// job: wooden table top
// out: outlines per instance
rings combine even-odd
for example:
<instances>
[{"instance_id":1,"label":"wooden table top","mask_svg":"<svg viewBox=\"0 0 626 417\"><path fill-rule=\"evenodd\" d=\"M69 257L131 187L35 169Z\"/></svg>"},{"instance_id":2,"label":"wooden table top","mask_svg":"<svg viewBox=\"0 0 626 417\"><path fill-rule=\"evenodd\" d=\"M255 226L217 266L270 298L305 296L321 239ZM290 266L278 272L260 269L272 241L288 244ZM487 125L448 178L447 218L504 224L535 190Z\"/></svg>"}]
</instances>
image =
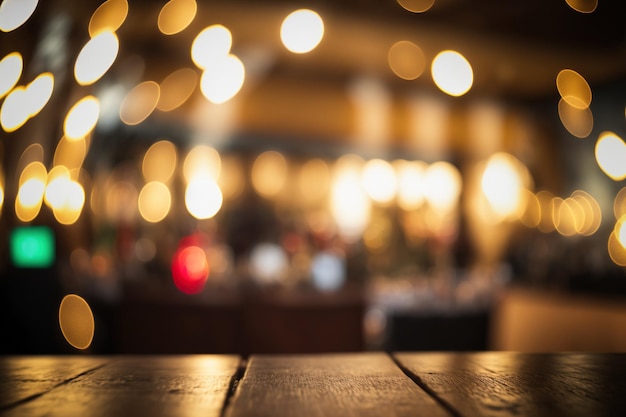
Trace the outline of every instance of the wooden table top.
<instances>
[{"instance_id":1,"label":"wooden table top","mask_svg":"<svg viewBox=\"0 0 626 417\"><path fill-rule=\"evenodd\" d=\"M626 354L561 353L557 354L528 354L504 352L453 353L397 353L367 352L361 353L304 355L253 355L246 360L234 355L125 356L0 356L0 416L183 416L187 417L308 416L452 416L551 416L623 416L626 409Z\"/></svg>"}]
</instances>

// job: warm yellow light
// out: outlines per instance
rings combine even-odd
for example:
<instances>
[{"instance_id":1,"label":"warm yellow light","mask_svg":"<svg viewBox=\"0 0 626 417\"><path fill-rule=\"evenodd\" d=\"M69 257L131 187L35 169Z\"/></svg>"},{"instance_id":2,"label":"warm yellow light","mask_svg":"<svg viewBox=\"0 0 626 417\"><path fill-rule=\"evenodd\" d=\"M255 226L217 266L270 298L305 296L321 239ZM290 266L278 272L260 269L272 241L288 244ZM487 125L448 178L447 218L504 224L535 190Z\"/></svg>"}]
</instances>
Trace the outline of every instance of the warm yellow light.
<instances>
[{"instance_id":1,"label":"warm yellow light","mask_svg":"<svg viewBox=\"0 0 626 417\"><path fill-rule=\"evenodd\" d=\"M34 117L43 109L48 102L52 94L54 87L54 78L53 74L49 72L45 72L36 77L27 87L26 90L29 106L29 117Z\"/></svg>"},{"instance_id":2,"label":"warm yellow light","mask_svg":"<svg viewBox=\"0 0 626 417\"><path fill-rule=\"evenodd\" d=\"M45 188L45 183L38 178L32 178L25 181L20 187L18 191L17 199L20 205L28 208L36 206L41 203Z\"/></svg>"},{"instance_id":3,"label":"warm yellow light","mask_svg":"<svg viewBox=\"0 0 626 417\"><path fill-rule=\"evenodd\" d=\"M388 162L381 159L372 159L365 164L362 174L362 184L363 188L371 199L376 202L384 204L388 203L395 197L397 188L397 182L394 170Z\"/></svg>"},{"instance_id":4,"label":"warm yellow light","mask_svg":"<svg viewBox=\"0 0 626 417\"><path fill-rule=\"evenodd\" d=\"M615 232L614 229L610 234L608 241L608 252L611 259L616 265L622 266L626 266L626 248L623 246Z\"/></svg>"},{"instance_id":5,"label":"warm yellow light","mask_svg":"<svg viewBox=\"0 0 626 417\"><path fill-rule=\"evenodd\" d=\"M123 122L128 125L137 125L144 121L155 109L160 97L160 89L159 84L153 81L146 81L137 85L127 94L122 103L120 109L120 117Z\"/></svg>"},{"instance_id":6,"label":"warm yellow light","mask_svg":"<svg viewBox=\"0 0 626 417\"><path fill-rule=\"evenodd\" d=\"M209 67L213 62L221 60L230 53L232 42L232 36L229 30L225 27L221 25L213 25L204 29L195 37L191 47L191 58L195 65L202 69Z\"/></svg>"},{"instance_id":7,"label":"warm yellow light","mask_svg":"<svg viewBox=\"0 0 626 417\"><path fill-rule=\"evenodd\" d=\"M54 154L53 161L53 166L65 166L70 169L80 168L86 156L88 148L86 137L74 140L69 140L65 137L62 137L58 143Z\"/></svg>"},{"instance_id":8,"label":"warm yellow light","mask_svg":"<svg viewBox=\"0 0 626 417\"><path fill-rule=\"evenodd\" d=\"M207 145L196 145L190 150L185 158L183 165L183 175L186 181L189 182L196 177L201 176L207 176L215 180L220 179L221 163L221 159L219 153L213 148Z\"/></svg>"},{"instance_id":9,"label":"warm yellow light","mask_svg":"<svg viewBox=\"0 0 626 417\"><path fill-rule=\"evenodd\" d=\"M602 211L600 206L596 199L588 193L582 190L577 190L572 193L571 198L577 202L583 210L584 214L577 230L578 233L584 236L591 236L598 230L601 225L602 219Z\"/></svg>"},{"instance_id":10,"label":"warm yellow light","mask_svg":"<svg viewBox=\"0 0 626 417\"><path fill-rule=\"evenodd\" d=\"M218 184L225 200L231 199L235 199L240 196L244 189L246 181L242 163L238 157L234 156L227 156L222 160L221 169L222 174L219 175Z\"/></svg>"},{"instance_id":11,"label":"warm yellow light","mask_svg":"<svg viewBox=\"0 0 626 417\"><path fill-rule=\"evenodd\" d=\"M287 163L283 155L275 151L266 151L258 156L254 162L252 167L251 176L252 185L258 194L266 198L276 197L283 188L286 182L287 176Z\"/></svg>"},{"instance_id":12,"label":"warm yellow light","mask_svg":"<svg viewBox=\"0 0 626 417\"><path fill-rule=\"evenodd\" d=\"M39 161L29 163L20 174L18 192L15 202L15 211L17 216L21 221L26 222L32 221L39 213L42 204L47 178L47 171L44 165Z\"/></svg>"},{"instance_id":13,"label":"warm yellow light","mask_svg":"<svg viewBox=\"0 0 626 417\"><path fill-rule=\"evenodd\" d=\"M405 161L401 160L394 162L398 185L397 195L398 205L405 210L414 210L418 208L423 204L425 197L425 173L427 166L423 161Z\"/></svg>"},{"instance_id":14,"label":"warm yellow light","mask_svg":"<svg viewBox=\"0 0 626 417\"><path fill-rule=\"evenodd\" d=\"M58 207L53 207L53 213L56 220L61 224L66 225L70 225L76 222L80 216L85 202L85 193L81 184L76 181L70 180L65 185L63 203Z\"/></svg>"},{"instance_id":15,"label":"warm yellow light","mask_svg":"<svg viewBox=\"0 0 626 417\"><path fill-rule=\"evenodd\" d=\"M127 0L107 0L99 6L91 16L88 29L90 37L92 38L105 31L115 32L125 22L128 12L128 4Z\"/></svg>"},{"instance_id":16,"label":"warm yellow light","mask_svg":"<svg viewBox=\"0 0 626 417\"><path fill-rule=\"evenodd\" d=\"M142 172L146 182L157 181L164 183L167 183L172 177L176 168L177 158L177 151L175 145L171 142L164 139L153 144L145 153L142 164Z\"/></svg>"},{"instance_id":17,"label":"warm yellow light","mask_svg":"<svg viewBox=\"0 0 626 417\"><path fill-rule=\"evenodd\" d=\"M525 226L533 228L538 227L541 221L541 214L542 216L541 205L539 199L530 191L526 189L522 189L523 200L525 203L525 208L520 220Z\"/></svg>"},{"instance_id":18,"label":"warm yellow light","mask_svg":"<svg viewBox=\"0 0 626 417\"><path fill-rule=\"evenodd\" d=\"M131 222L135 221L138 208L137 204L132 203L139 201L137 189L133 184L127 181L116 181L107 188L104 192L103 201L104 211L110 220L118 222Z\"/></svg>"},{"instance_id":19,"label":"warm yellow light","mask_svg":"<svg viewBox=\"0 0 626 417\"><path fill-rule=\"evenodd\" d=\"M434 209L443 212L449 212L457 207L462 185L462 181L461 176L457 168L449 162L442 161L431 164L426 170L425 175L425 197L430 206Z\"/></svg>"},{"instance_id":20,"label":"warm yellow light","mask_svg":"<svg viewBox=\"0 0 626 417\"><path fill-rule=\"evenodd\" d=\"M626 143L618 136L612 132L602 132L600 135L595 147L595 155L597 163L605 174L615 181L620 181L626 178Z\"/></svg>"},{"instance_id":21,"label":"warm yellow light","mask_svg":"<svg viewBox=\"0 0 626 417\"><path fill-rule=\"evenodd\" d=\"M139 194L138 201L138 208L141 215L147 222L155 223L164 219L170 211L171 203L171 194L167 186L160 182L154 181L148 183L144 186Z\"/></svg>"},{"instance_id":22,"label":"warm yellow light","mask_svg":"<svg viewBox=\"0 0 626 417\"><path fill-rule=\"evenodd\" d=\"M497 220L505 220L521 216L523 208L522 191L524 185L522 175L520 168L521 163L511 155L504 153L498 153L490 157L482 177L481 186L484 194Z\"/></svg>"},{"instance_id":23,"label":"warm yellow light","mask_svg":"<svg viewBox=\"0 0 626 417\"><path fill-rule=\"evenodd\" d=\"M185 200L186 208L192 216L198 219L208 219L214 217L221 208L223 199L221 191L214 179L208 176L200 176L192 179L187 186L185 193Z\"/></svg>"},{"instance_id":24,"label":"warm yellow light","mask_svg":"<svg viewBox=\"0 0 626 417\"><path fill-rule=\"evenodd\" d=\"M303 164L299 172L298 179L298 184L301 198L305 201L311 203L322 200L328 194L330 183L330 170L328 165L324 160L317 158L309 160Z\"/></svg>"},{"instance_id":25,"label":"warm yellow light","mask_svg":"<svg viewBox=\"0 0 626 417\"><path fill-rule=\"evenodd\" d=\"M76 140L82 138L90 133L96 127L100 112L100 105L98 99L90 95L83 98L73 105L73 106L68 112L64 122L64 134L67 139L72 140Z\"/></svg>"},{"instance_id":26,"label":"warm yellow light","mask_svg":"<svg viewBox=\"0 0 626 417\"><path fill-rule=\"evenodd\" d=\"M598 4L598 0L566 0L566 3L573 9L581 13L592 13L596 9Z\"/></svg>"},{"instance_id":27,"label":"warm yellow light","mask_svg":"<svg viewBox=\"0 0 626 417\"><path fill-rule=\"evenodd\" d=\"M59 209L64 205L66 199L68 187L71 181L70 172L65 166L60 165L52 168L48 174L47 184L45 190L44 197L44 201L49 207Z\"/></svg>"},{"instance_id":28,"label":"warm yellow light","mask_svg":"<svg viewBox=\"0 0 626 417\"><path fill-rule=\"evenodd\" d=\"M0 59L0 98L4 97L8 92L12 90L19 80L22 74L23 66L23 58L19 52L13 52Z\"/></svg>"},{"instance_id":29,"label":"warm yellow light","mask_svg":"<svg viewBox=\"0 0 626 417\"><path fill-rule=\"evenodd\" d=\"M369 222L371 214L371 202L362 188L361 183L361 168L357 159L349 157L344 157L337 161L334 172L331 187L330 207L332 215L339 230L344 239L351 241L360 237L363 233Z\"/></svg>"},{"instance_id":30,"label":"warm yellow light","mask_svg":"<svg viewBox=\"0 0 626 417\"><path fill-rule=\"evenodd\" d=\"M107 72L114 62L117 56L119 49L119 41L117 37L113 32L107 31L103 31L91 39L83 46L76 59L74 67L74 76L79 85L90 85L97 81Z\"/></svg>"},{"instance_id":31,"label":"warm yellow light","mask_svg":"<svg viewBox=\"0 0 626 417\"><path fill-rule=\"evenodd\" d=\"M593 115L589 107L577 107L570 104L572 100L568 101L563 97L559 102L558 107L558 111L560 119L564 127L573 135L579 138L585 138L592 132L593 126Z\"/></svg>"},{"instance_id":32,"label":"warm yellow light","mask_svg":"<svg viewBox=\"0 0 626 417\"><path fill-rule=\"evenodd\" d=\"M31 16L34 12L38 4L38 0L4 0L0 5L0 29L4 32L9 32L16 29L25 23Z\"/></svg>"},{"instance_id":33,"label":"warm yellow light","mask_svg":"<svg viewBox=\"0 0 626 417\"><path fill-rule=\"evenodd\" d=\"M618 241L622 246L625 250L626 248L626 216L622 216L617 222L614 231L616 237Z\"/></svg>"},{"instance_id":34,"label":"warm yellow light","mask_svg":"<svg viewBox=\"0 0 626 417\"><path fill-rule=\"evenodd\" d=\"M419 46L409 41L404 40L395 43L390 49L388 55L388 63L393 72L399 77L406 80L412 80L417 78L424 72L426 62L424 54Z\"/></svg>"},{"instance_id":35,"label":"warm yellow light","mask_svg":"<svg viewBox=\"0 0 626 417\"><path fill-rule=\"evenodd\" d=\"M284 46L290 51L294 53L305 53L309 52L319 45L324 35L324 24L319 14L312 10L306 9L300 9L289 14L282 22L280 33L281 40Z\"/></svg>"},{"instance_id":36,"label":"warm yellow light","mask_svg":"<svg viewBox=\"0 0 626 417\"><path fill-rule=\"evenodd\" d=\"M471 65L465 57L456 51L447 50L439 53L434 59L432 63L431 70L432 78L439 89L452 96L460 96L468 92L472 86L473 82L473 73Z\"/></svg>"},{"instance_id":37,"label":"warm yellow light","mask_svg":"<svg viewBox=\"0 0 626 417\"><path fill-rule=\"evenodd\" d=\"M88 348L91 344L93 339L95 328L95 323L93 314L87 302L81 297L75 294L70 294L65 296L61 302L59 309L59 323L63 336L68 343L75 348L83 350Z\"/></svg>"},{"instance_id":38,"label":"warm yellow light","mask_svg":"<svg viewBox=\"0 0 626 417\"><path fill-rule=\"evenodd\" d=\"M397 0L398 4L408 11L415 13L422 13L428 11L432 7L436 0Z\"/></svg>"},{"instance_id":39,"label":"warm yellow light","mask_svg":"<svg viewBox=\"0 0 626 417\"><path fill-rule=\"evenodd\" d=\"M23 87L20 86L13 89L4 100L0 109L0 124L5 132L11 132L15 131L24 125L30 116L27 90Z\"/></svg>"},{"instance_id":40,"label":"warm yellow light","mask_svg":"<svg viewBox=\"0 0 626 417\"><path fill-rule=\"evenodd\" d=\"M195 0L170 0L160 10L158 18L158 27L161 32L166 35L172 35L180 32L187 28L196 16L197 10L197 5Z\"/></svg>"},{"instance_id":41,"label":"warm yellow light","mask_svg":"<svg viewBox=\"0 0 626 417\"><path fill-rule=\"evenodd\" d=\"M216 104L220 104L229 100L237 94L243 85L245 77L245 69L242 62L234 55L231 54L214 62L203 71L200 82L201 91L208 100Z\"/></svg>"},{"instance_id":42,"label":"warm yellow light","mask_svg":"<svg viewBox=\"0 0 626 417\"><path fill-rule=\"evenodd\" d=\"M557 88L561 96L568 104L577 108L584 108L589 107L592 99L592 92L587 82L582 75L571 69L564 69L557 74L556 82Z\"/></svg>"},{"instance_id":43,"label":"warm yellow light","mask_svg":"<svg viewBox=\"0 0 626 417\"><path fill-rule=\"evenodd\" d=\"M157 105L157 109L164 111L171 111L179 107L187 101L194 91L198 81L198 77L196 71L188 68L183 68L172 73L163 80L160 85L160 96Z\"/></svg>"},{"instance_id":44,"label":"warm yellow light","mask_svg":"<svg viewBox=\"0 0 626 417\"><path fill-rule=\"evenodd\" d=\"M615 218L618 219L625 215L626 215L626 187L622 187L615 197L613 207Z\"/></svg>"},{"instance_id":45,"label":"warm yellow light","mask_svg":"<svg viewBox=\"0 0 626 417\"><path fill-rule=\"evenodd\" d=\"M584 222L584 208L575 200L569 197L564 199L558 198L554 199L553 213L555 229L563 236L572 236L578 233Z\"/></svg>"}]
</instances>

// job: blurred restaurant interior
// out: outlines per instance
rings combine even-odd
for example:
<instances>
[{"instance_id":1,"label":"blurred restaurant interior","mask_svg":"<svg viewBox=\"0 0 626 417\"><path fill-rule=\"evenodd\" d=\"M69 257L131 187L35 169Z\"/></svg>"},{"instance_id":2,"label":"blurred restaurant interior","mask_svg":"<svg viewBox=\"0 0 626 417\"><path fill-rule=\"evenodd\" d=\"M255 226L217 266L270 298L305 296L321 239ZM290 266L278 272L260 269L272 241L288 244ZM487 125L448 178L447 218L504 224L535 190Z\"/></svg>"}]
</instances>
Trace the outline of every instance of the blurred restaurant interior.
<instances>
[{"instance_id":1,"label":"blurred restaurant interior","mask_svg":"<svg viewBox=\"0 0 626 417\"><path fill-rule=\"evenodd\" d=\"M626 351L626 19L622 2L603 0L504 1L436 0L228 0L87 0L2 0L0 12L0 354L71 353L297 353L379 350L423 350Z\"/></svg>"}]
</instances>

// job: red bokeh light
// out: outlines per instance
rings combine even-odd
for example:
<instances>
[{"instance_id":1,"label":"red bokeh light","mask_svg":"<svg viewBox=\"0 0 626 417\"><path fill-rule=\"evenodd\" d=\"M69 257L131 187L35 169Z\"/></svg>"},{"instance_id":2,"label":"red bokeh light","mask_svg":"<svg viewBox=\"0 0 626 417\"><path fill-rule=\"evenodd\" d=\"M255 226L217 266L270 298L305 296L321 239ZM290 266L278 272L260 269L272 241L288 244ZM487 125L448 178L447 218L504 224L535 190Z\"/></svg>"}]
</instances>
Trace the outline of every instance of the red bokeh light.
<instances>
[{"instance_id":1,"label":"red bokeh light","mask_svg":"<svg viewBox=\"0 0 626 417\"><path fill-rule=\"evenodd\" d=\"M210 270L205 251L200 247L193 245L187 246L185 245L180 247L175 253L172 260L172 275L174 283L181 292L188 294L195 294L200 292L203 288L208 278Z\"/></svg>"}]
</instances>

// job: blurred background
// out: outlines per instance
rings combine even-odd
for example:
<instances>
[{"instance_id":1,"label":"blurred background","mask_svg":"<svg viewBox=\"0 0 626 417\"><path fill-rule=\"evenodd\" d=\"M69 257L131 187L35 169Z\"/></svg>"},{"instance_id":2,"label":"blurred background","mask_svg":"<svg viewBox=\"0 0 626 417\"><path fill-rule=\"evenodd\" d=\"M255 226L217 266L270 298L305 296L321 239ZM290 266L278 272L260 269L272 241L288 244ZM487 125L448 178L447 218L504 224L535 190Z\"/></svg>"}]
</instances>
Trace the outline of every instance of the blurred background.
<instances>
[{"instance_id":1,"label":"blurred background","mask_svg":"<svg viewBox=\"0 0 626 417\"><path fill-rule=\"evenodd\" d=\"M507 1L434 0L254 1L147 0L69 1L2 0L0 8L0 353L283 353L376 350L626 350L626 36L622 3L601 0ZM78 342L72 331L88 335Z\"/></svg>"}]
</instances>

